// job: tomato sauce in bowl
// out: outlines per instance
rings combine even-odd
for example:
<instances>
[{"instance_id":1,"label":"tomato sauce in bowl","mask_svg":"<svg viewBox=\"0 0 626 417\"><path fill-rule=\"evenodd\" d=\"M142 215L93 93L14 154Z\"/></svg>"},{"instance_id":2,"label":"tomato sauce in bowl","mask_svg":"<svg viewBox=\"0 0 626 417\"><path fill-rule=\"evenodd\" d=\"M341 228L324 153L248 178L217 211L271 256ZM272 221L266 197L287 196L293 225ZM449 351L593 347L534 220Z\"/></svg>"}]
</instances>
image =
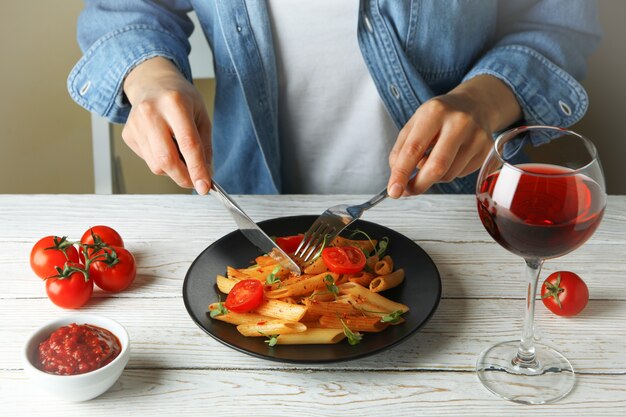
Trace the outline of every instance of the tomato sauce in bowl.
<instances>
[{"instance_id":1,"label":"tomato sauce in bowl","mask_svg":"<svg viewBox=\"0 0 626 417\"><path fill-rule=\"evenodd\" d=\"M45 340L39 344L36 357L36 365L38 369L51 374L62 375L76 375L90 372L103 367L114 360L120 353L122 349L119 339L109 330L94 325L73 323L57 329Z\"/></svg>"}]
</instances>

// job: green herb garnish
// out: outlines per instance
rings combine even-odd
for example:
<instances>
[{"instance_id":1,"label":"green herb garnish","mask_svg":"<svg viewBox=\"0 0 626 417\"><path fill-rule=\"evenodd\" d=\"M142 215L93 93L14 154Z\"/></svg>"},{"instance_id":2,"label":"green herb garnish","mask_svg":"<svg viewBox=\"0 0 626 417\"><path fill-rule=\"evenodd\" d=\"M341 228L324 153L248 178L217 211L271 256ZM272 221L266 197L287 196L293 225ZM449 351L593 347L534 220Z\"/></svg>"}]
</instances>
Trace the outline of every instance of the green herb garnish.
<instances>
[{"instance_id":1,"label":"green herb garnish","mask_svg":"<svg viewBox=\"0 0 626 417\"><path fill-rule=\"evenodd\" d=\"M260 331L259 332L260 334L268 338L268 339L264 341L264 342L268 344L269 347L272 347L276 345L277 344L279 335L268 335Z\"/></svg>"},{"instance_id":2,"label":"green herb garnish","mask_svg":"<svg viewBox=\"0 0 626 417\"><path fill-rule=\"evenodd\" d=\"M333 294L336 298L339 293L339 290L335 283L333 276L329 274L327 274L324 278L325 285L328 291Z\"/></svg>"},{"instance_id":3,"label":"green herb garnish","mask_svg":"<svg viewBox=\"0 0 626 417\"><path fill-rule=\"evenodd\" d=\"M392 323L396 323L400 320L401 316L404 313L400 310L396 310L394 311L381 317L381 322Z\"/></svg>"},{"instance_id":4,"label":"green herb garnish","mask_svg":"<svg viewBox=\"0 0 626 417\"><path fill-rule=\"evenodd\" d=\"M378 248L375 253L375 255L378 255L379 259L383 258L388 247L389 242L389 238L385 235L378 243Z\"/></svg>"},{"instance_id":5,"label":"green herb garnish","mask_svg":"<svg viewBox=\"0 0 626 417\"><path fill-rule=\"evenodd\" d=\"M344 319L340 319L343 329L344 333L348 339L349 344L351 345L355 345L359 343L362 339L362 335L358 332L352 332L348 327L343 320Z\"/></svg>"},{"instance_id":6,"label":"green herb garnish","mask_svg":"<svg viewBox=\"0 0 626 417\"><path fill-rule=\"evenodd\" d=\"M210 318L214 318L218 316L226 314L230 311L224 306L223 302L219 301L219 302L216 309L210 311Z\"/></svg>"},{"instance_id":7,"label":"green herb garnish","mask_svg":"<svg viewBox=\"0 0 626 417\"><path fill-rule=\"evenodd\" d=\"M281 267L277 265L267 277L266 280L266 284L271 285L280 282L280 279L275 275L280 271Z\"/></svg>"},{"instance_id":8,"label":"green herb garnish","mask_svg":"<svg viewBox=\"0 0 626 417\"><path fill-rule=\"evenodd\" d=\"M370 243L371 247L375 249L375 246L372 239L370 237L366 232L360 229L356 229L351 231L351 233L348 237L348 239L354 239L356 236L361 235L365 236L366 238ZM367 258L368 257L370 256L369 252L363 249L362 249Z\"/></svg>"},{"instance_id":9,"label":"green herb garnish","mask_svg":"<svg viewBox=\"0 0 626 417\"><path fill-rule=\"evenodd\" d=\"M327 241L327 240L330 235L325 233L322 244L318 251L309 262L310 264L314 262L316 259L320 257L323 250L326 246L328 242Z\"/></svg>"},{"instance_id":10,"label":"green herb garnish","mask_svg":"<svg viewBox=\"0 0 626 417\"><path fill-rule=\"evenodd\" d=\"M359 310L365 313L379 314L382 315L380 321L386 323L396 323L400 320L403 313L401 310L396 310L392 312L388 313L389 312L374 311L361 308L359 308Z\"/></svg>"}]
</instances>

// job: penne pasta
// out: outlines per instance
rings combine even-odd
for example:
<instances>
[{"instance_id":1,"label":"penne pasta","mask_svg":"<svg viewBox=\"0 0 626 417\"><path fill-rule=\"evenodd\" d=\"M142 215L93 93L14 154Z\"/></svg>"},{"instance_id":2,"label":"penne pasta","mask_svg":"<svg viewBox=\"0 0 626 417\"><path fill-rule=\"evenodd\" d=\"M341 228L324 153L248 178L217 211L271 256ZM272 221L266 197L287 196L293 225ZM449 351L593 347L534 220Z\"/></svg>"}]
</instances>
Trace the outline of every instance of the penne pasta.
<instances>
[{"instance_id":1,"label":"penne pasta","mask_svg":"<svg viewBox=\"0 0 626 417\"><path fill-rule=\"evenodd\" d=\"M335 344L342 340L346 337L342 329L318 328L310 328L305 331L300 333L284 334L280 335L277 339L277 345L302 344Z\"/></svg>"},{"instance_id":2,"label":"penne pasta","mask_svg":"<svg viewBox=\"0 0 626 417\"><path fill-rule=\"evenodd\" d=\"M370 283L375 277L375 275L371 273L363 271L362 271L358 274L347 275L347 281L355 283L361 285L365 287L368 287Z\"/></svg>"},{"instance_id":3,"label":"penne pasta","mask_svg":"<svg viewBox=\"0 0 626 417\"><path fill-rule=\"evenodd\" d=\"M376 262L373 268L375 274L378 275L386 275L390 274L393 270L393 262L391 257L387 255L383 259Z\"/></svg>"},{"instance_id":4,"label":"penne pasta","mask_svg":"<svg viewBox=\"0 0 626 417\"><path fill-rule=\"evenodd\" d=\"M325 288L326 284L325 277L329 275L335 280L338 278L338 274L329 272L325 272L320 274L312 276L303 276L301 279L289 284L285 283L279 288L266 292L266 298L277 298L301 296L310 294L322 288Z\"/></svg>"},{"instance_id":5,"label":"penne pasta","mask_svg":"<svg viewBox=\"0 0 626 417\"><path fill-rule=\"evenodd\" d=\"M270 274L274 274L277 278L282 279L289 275L289 271L281 267L278 267L278 271L274 272L275 268L279 265L275 264L266 266L256 265L252 267L240 269L237 269L237 272L245 275L246 279L256 279L260 281L265 282L267 278Z\"/></svg>"},{"instance_id":6,"label":"penne pasta","mask_svg":"<svg viewBox=\"0 0 626 417\"><path fill-rule=\"evenodd\" d=\"M277 265L277 263L274 259L267 255L262 255L255 258L255 262L259 265L265 267L272 267L276 265Z\"/></svg>"},{"instance_id":7,"label":"penne pasta","mask_svg":"<svg viewBox=\"0 0 626 417\"><path fill-rule=\"evenodd\" d=\"M380 306L374 304L360 297L350 295L347 301L352 305L354 309L362 313L363 315L373 317L381 317L388 314L392 312L383 310Z\"/></svg>"},{"instance_id":8,"label":"penne pasta","mask_svg":"<svg viewBox=\"0 0 626 417\"><path fill-rule=\"evenodd\" d=\"M255 312L264 316L279 318L291 321L297 321L301 320L307 310L306 306L302 305L294 304L274 299L268 299L262 303L259 307L254 310Z\"/></svg>"},{"instance_id":9,"label":"penne pasta","mask_svg":"<svg viewBox=\"0 0 626 417\"><path fill-rule=\"evenodd\" d=\"M327 271L327 267L323 260L321 256L319 256L311 263L305 266L303 272L306 274L316 275L324 272Z\"/></svg>"},{"instance_id":10,"label":"penne pasta","mask_svg":"<svg viewBox=\"0 0 626 417\"><path fill-rule=\"evenodd\" d=\"M393 301L377 293L372 292L366 288L354 283L349 282L338 286L340 294L351 294L363 299L371 304L378 306L379 310L388 311L394 311L399 310L403 312L403 313L409 310L408 306Z\"/></svg>"},{"instance_id":11,"label":"penne pasta","mask_svg":"<svg viewBox=\"0 0 626 417\"><path fill-rule=\"evenodd\" d=\"M224 293L228 294L234 285L239 281L238 279L228 278L221 275L218 275L216 281L217 286L220 291Z\"/></svg>"},{"instance_id":12,"label":"penne pasta","mask_svg":"<svg viewBox=\"0 0 626 417\"><path fill-rule=\"evenodd\" d=\"M266 337L270 335L282 335L292 333L300 333L306 331L307 327L303 323L281 320L270 320L268 321L246 323L238 325L237 329L242 335L250 337Z\"/></svg>"},{"instance_id":13,"label":"penne pasta","mask_svg":"<svg viewBox=\"0 0 626 417\"><path fill-rule=\"evenodd\" d=\"M404 278L404 269L399 269L389 274L382 276L376 277L369 285L369 290L376 293L395 287L399 285L403 282Z\"/></svg>"},{"instance_id":14,"label":"penne pasta","mask_svg":"<svg viewBox=\"0 0 626 417\"><path fill-rule=\"evenodd\" d=\"M236 325L248 323L256 323L271 320L273 318L253 313L237 313L229 311L225 314L222 314L212 317L214 319ZM218 303L213 303L208 306L209 311L212 311L218 309Z\"/></svg>"},{"instance_id":15,"label":"penne pasta","mask_svg":"<svg viewBox=\"0 0 626 417\"><path fill-rule=\"evenodd\" d=\"M378 255L373 255L375 256L368 257L366 260L366 269L369 270L374 270L374 268L379 259Z\"/></svg>"},{"instance_id":16,"label":"penne pasta","mask_svg":"<svg viewBox=\"0 0 626 417\"><path fill-rule=\"evenodd\" d=\"M230 266L227 267L226 277L233 279L240 280L251 278L249 276Z\"/></svg>"},{"instance_id":17,"label":"penne pasta","mask_svg":"<svg viewBox=\"0 0 626 417\"><path fill-rule=\"evenodd\" d=\"M306 308L306 318L315 318L324 315L338 314L341 315L349 315L360 314L350 303L346 302L331 301L329 302L322 302L308 299L304 301Z\"/></svg>"},{"instance_id":18,"label":"penne pasta","mask_svg":"<svg viewBox=\"0 0 626 417\"><path fill-rule=\"evenodd\" d=\"M364 332L379 332L385 329L389 324L381 321L379 317L353 316L325 315L320 317L319 322L322 327L333 328L343 328L342 321L351 331Z\"/></svg>"},{"instance_id":19,"label":"penne pasta","mask_svg":"<svg viewBox=\"0 0 626 417\"><path fill-rule=\"evenodd\" d=\"M332 243L332 246L354 246L362 249L367 253L372 253L377 243L377 240L358 240L348 239L340 236L336 236Z\"/></svg>"}]
</instances>

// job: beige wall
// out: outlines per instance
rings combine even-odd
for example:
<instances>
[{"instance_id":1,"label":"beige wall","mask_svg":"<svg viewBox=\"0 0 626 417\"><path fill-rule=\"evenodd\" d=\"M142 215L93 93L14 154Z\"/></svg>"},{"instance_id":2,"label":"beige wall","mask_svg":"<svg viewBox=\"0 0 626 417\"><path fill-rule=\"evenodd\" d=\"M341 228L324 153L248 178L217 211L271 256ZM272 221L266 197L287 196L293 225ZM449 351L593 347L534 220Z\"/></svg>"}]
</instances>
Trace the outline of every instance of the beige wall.
<instances>
[{"instance_id":1,"label":"beige wall","mask_svg":"<svg viewBox=\"0 0 626 417\"><path fill-rule=\"evenodd\" d=\"M0 193L93 193L93 183L90 114L73 102L66 91L66 79L71 69L82 55L76 41L76 19L84 4L79 0L64 0L60 1L35 0L31 1L0 1L0 55L2 59L0 99ZM130 151L122 141L120 135L121 128L116 126L115 149L121 160L126 193L189 193L175 185L169 178L155 176L148 170L143 161ZM213 80L198 80L197 84L212 109Z\"/></svg>"},{"instance_id":2,"label":"beige wall","mask_svg":"<svg viewBox=\"0 0 626 417\"><path fill-rule=\"evenodd\" d=\"M622 127L626 117L626 42L626 0L599 0L600 18L603 26L604 38L597 51L590 59L587 78L582 82L588 92L590 103L589 113L573 128L593 141L597 146L607 180L607 187L610 194L626 194L626 130Z\"/></svg>"},{"instance_id":3,"label":"beige wall","mask_svg":"<svg viewBox=\"0 0 626 417\"><path fill-rule=\"evenodd\" d=\"M66 91L66 78L71 68L81 55L75 39L75 23L83 2L76 0L51 1L35 0L31 1L0 1L0 54L2 61L0 99L0 193L93 193L93 181L89 115L70 99ZM626 195L626 140L620 126L626 115L626 49L624 45L626 30L623 19L626 14L626 0L600 0L600 10L605 32L605 39L590 63L589 74L584 83L590 94L591 106L588 115L575 128L597 143L607 176L609 193ZM152 175L141 160L129 151L119 138L119 127L115 147L121 159L126 193L187 193L175 186L169 179ZM198 84L208 102L212 100L213 83L205 80Z\"/></svg>"}]
</instances>

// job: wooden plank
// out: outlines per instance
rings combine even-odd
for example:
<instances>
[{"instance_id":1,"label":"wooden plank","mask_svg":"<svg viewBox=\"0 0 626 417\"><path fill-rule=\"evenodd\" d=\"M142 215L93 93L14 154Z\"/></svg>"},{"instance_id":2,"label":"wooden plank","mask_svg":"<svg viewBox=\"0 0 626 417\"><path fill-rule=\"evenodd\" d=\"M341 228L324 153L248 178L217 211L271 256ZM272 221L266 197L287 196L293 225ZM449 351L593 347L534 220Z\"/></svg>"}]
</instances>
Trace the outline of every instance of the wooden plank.
<instances>
[{"instance_id":1,"label":"wooden plank","mask_svg":"<svg viewBox=\"0 0 626 417\"><path fill-rule=\"evenodd\" d=\"M442 301L432 320L414 336L398 346L368 358L331 365L333 369L426 370L436 369L469 371L474 369L476 359L482 350L498 342L517 339L521 333L523 314L523 300L447 299ZM328 365L289 365L254 358L226 347L209 336L196 326L188 315L180 298L135 299L103 298L89 303L81 312L105 315L117 320L127 327L132 343L131 368L234 368L257 369L277 368L282 369L328 369ZM593 301L579 316L568 318L555 316L542 306L538 306L536 323L540 336L544 342L555 346L568 357L577 371L600 373L626 373L626 327L626 304L622 301ZM59 309L46 300L21 299L17 300L3 300L0 306L0 338L3 342L3 353L0 357L0 369L21 369L21 346L32 330L52 318L72 313Z\"/></svg>"},{"instance_id":2,"label":"wooden plank","mask_svg":"<svg viewBox=\"0 0 626 417\"><path fill-rule=\"evenodd\" d=\"M343 417L348 416L451 416L566 415L587 414L592 406L592 415L623 416L626 405L626 375L579 375L575 389L569 396L554 404L538 406L523 406L496 398L481 386L473 372L374 372L316 371L304 374L285 371L179 370L145 369L127 369L113 387L99 398L83 403L65 403L37 395L37 401L32 400L35 392L22 371L0 371L0 399L4 415L90 416L133 415L167 415L202 416L208 415L305 416Z\"/></svg>"}]
</instances>

